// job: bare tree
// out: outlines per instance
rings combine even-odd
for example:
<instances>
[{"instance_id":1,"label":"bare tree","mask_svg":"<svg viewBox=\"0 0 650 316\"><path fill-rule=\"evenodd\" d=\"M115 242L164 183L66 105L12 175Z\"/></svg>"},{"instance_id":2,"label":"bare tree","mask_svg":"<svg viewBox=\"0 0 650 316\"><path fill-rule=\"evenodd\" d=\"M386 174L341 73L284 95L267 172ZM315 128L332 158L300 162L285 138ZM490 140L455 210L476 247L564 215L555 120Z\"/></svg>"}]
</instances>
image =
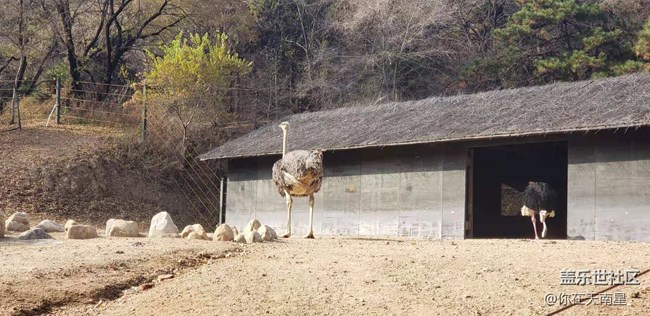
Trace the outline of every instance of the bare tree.
<instances>
[{"instance_id":1,"label":"bare tree","mask_svg":"<svg viewBox=\"0 0 650 316\"><path fill-rule=\"evenodd\" d=\"M107 92L114 81L118 69L123 65L125 55L137 47L138 43L154 39L176 26L188 16L183 9L168 0L158 0L145 2L129 0L104 0L92 2L80 0L55 0L54 3L58 17L54 22L59 38L66 48L66 52L73 89L78 92L82 91L82 68L89 77L90 81L104 84L101 89Z\"/></svg>"}]
</instances>

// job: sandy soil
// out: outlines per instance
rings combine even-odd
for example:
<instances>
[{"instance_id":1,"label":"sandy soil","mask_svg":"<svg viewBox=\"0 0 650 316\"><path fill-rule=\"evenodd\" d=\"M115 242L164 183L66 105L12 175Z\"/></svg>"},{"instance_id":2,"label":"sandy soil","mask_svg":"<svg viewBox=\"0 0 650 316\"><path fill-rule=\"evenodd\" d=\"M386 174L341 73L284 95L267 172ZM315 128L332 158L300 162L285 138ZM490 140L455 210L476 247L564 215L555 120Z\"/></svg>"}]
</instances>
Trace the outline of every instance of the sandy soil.
<instances>
[{"instance_id":1,"label":"sandy soil","mask_svg":"<svg viewBox=\"0 0 650 316\"><path fill-rule=\"evenodd\" d=\"M602 269L617 270L650 268L650 243L634 243L565 241L493 240L437 241L402 239L371 239L338 237L307 240L296 238L263 244L239 245L233 243L174 239L98 239L82 241L61 240L47 243L26 244L10 239L0 240L0 314L107 315L186 315L190 314L261 315L341 315L345 314L384 315L543 315L559 309L558 303L549 307L543 299L547 294L594 293L608 288L601 285L571 286L559 284L561 270ZM606 293L625 293L627 303L622 306L589 305L571 307L561 315L650 315L650 273L637 278L642 284L617 287ZM174 278L158 282L157 275L173 274ZM138 286L150 282L154 285L150 290L140 290Z\"/></svg>"}]
</instances>

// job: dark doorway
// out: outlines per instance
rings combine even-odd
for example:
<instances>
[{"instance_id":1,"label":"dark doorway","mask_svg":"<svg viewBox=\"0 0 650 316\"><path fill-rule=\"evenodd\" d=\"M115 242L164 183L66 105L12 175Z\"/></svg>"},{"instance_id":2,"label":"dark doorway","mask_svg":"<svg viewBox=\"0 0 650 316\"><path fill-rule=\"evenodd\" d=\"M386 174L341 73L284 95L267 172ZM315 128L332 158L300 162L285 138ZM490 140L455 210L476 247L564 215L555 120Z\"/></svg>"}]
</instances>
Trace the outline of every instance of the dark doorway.
<instances>
[{"instance_id":1,"label":"dark doorway","mask_svg":"<svg viewBox=\"0 0 650 316\"><path fill-rule=\"evenodd\" d=\"M567 218L566 214L567 196L567 142L553 142L551 143L536 143L501 146L471 148L470 158L468 170L468 226L467 237L480 238L535 238L530 217L522 217L520 211L523 204L522 194L529 181L539 181L549 183L558 192L558 204L555 217L547 219L548 231L547 238L566 239ZM541 225L538 221L538 230L541 234Z\"/></svg>"}]
</instances>

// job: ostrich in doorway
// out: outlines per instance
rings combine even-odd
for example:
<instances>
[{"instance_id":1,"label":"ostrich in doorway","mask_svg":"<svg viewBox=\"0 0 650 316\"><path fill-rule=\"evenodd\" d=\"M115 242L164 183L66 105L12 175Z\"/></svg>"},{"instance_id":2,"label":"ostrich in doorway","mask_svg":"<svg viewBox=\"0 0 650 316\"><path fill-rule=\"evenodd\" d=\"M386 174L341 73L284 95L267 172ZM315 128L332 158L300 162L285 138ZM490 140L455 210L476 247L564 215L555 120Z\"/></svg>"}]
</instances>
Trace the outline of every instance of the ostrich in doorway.
<instances>
[{"instance_id":1,"label":"ostrich in doorway","mask_svg":"<svg viewBox=\"0 0 650 316\"><path fill-rule=\"evenodd\" d=\"M287 153L287 135L289 124L288 122L282 122L279 126L283 131L283 144L282 159L278 160L273 166L272 171L272 176L273 180L276 185L281 196L285 197L288 211L287 228L287 233L282 237L287 238L291 236L291 210L293 202L293 197L309 197L309 231L305 238L314 238L313 231L313 217L314 193L319 192L322 182L323 175L322 160L322 150L296 150Z\"/></svg>"},{"instance_id":2,"label":"ostrich in doorway","mask_svg":"<svg viewBox=\"0 0 650 316\"><path fill-rule=\"evenodd\" d=\"M555 217L555 210L557 199L557 194L549 184L542 182L530 182L527 186L524 192L524 205L521 210L522 216L530 216L533 226L535 234L535 239L539 239L536 224L536 213L539 213L540 220L543 225L542 238L545 238L547 234L547 226L545 221L547 217Z\"/></svg>"}]
</instances>

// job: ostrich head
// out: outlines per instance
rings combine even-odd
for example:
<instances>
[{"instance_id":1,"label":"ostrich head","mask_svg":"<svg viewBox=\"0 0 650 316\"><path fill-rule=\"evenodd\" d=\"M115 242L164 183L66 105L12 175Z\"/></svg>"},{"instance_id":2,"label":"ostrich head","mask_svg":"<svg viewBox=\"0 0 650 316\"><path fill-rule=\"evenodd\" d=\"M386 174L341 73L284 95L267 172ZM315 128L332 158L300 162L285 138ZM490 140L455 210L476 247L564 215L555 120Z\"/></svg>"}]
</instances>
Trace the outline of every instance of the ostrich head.
<instances>
[{"instance_id":1,"label":"ostrich head","mask_svg":"<svg viewBox=\"0 0 650 316\"><path fill-rule=\"evenodd\" d=\"M289 123L285 121L283 122L279 125L278 125L283 131L287 131L287 129L288 131Z\"/></svg>"}]
</instances>

